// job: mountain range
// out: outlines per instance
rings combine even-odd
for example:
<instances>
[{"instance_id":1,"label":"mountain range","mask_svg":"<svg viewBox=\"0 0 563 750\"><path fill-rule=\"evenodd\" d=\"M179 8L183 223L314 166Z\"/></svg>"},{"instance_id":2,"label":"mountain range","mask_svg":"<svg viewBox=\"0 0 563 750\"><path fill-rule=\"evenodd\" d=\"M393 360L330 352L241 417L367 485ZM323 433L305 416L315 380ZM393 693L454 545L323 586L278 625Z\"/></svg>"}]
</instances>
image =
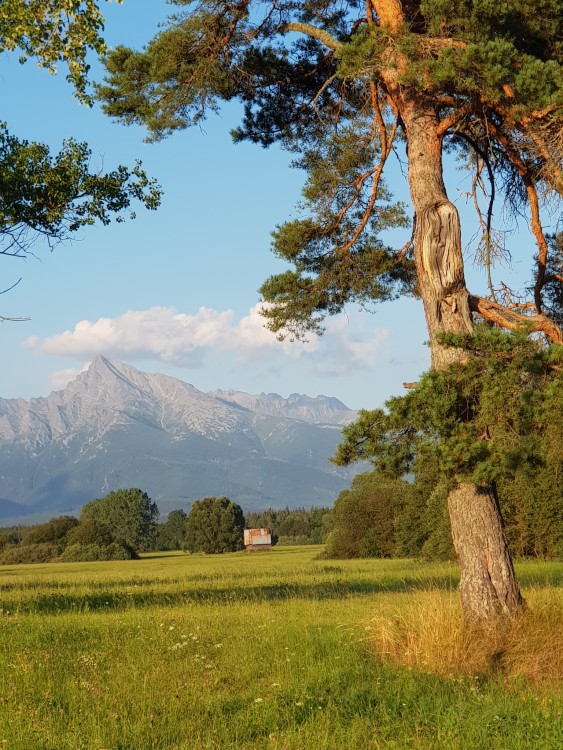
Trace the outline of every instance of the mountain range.
<instances>
[{"instance_id":1,"label":"mountain range","mask_svg":"<svg viewBox=\"0 0 563 750\"><path fill-rule=\"evenodd\" d=\"M336 398L293 394L287 399L275 394L252 395L227 389L205 393L186 383L166 375L145 373L125 364L99 355L88 368L62 390L40 399L0 399L0 518L3 522L29 522L64 513L76 513L83 504L119 488L138 487L147 492L163 513L178 507L187 508L196 498L225 495L247 510L286 506L330 505L358 469L335 468L328 462L341 438L341 428L357 415Z\"/></svg>"}]
</instances>

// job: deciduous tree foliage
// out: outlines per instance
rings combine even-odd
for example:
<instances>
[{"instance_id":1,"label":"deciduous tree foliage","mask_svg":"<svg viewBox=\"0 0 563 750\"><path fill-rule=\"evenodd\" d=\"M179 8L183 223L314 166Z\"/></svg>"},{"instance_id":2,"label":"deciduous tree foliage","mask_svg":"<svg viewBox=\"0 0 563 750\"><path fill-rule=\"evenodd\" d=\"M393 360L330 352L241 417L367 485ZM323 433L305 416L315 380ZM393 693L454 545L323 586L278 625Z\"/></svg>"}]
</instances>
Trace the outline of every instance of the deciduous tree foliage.
<instances>
[{"instance_id":1,"label":"deciduous tree foliage","mask_svg":"<svg viewBox=\"0 0 563 750\"><path fill-rule=\"evenodd\" d=\"M62 516L54 518L46 523L0 530L0 564L11 564L36 563L63 561L67 562L134 559L138 557L136 549L123 539L122 528L119 523L111 525L112 513L106 513L109 521L94 519L95 509L90 508L79 520L72 516ZM149 544L153 534L149 534L144 541Z\"/></svg>"},{"instance_id":2,"label":"deciduous tree foliage","mask_svg":"<svg viewBox=\"0 0 563 750\"><path fill-rule=\"evenodd\" d=\"M165 522L158 525L156 535L156 550L178 550L182 549L185 541L187 516L186 512L181 509L177 509L170 512Z\"/></svg>"},{"instance_id":3,"label":"deciduous tree foliage","mask_svg":"<svg viewBox=\"0 0 563 750\"><path fill-rule=\"evenodd\" d=\"M160 190L153 180L149 179L138 162L132 169L121 165L105 173L92 168L90 151L86 144L67 139L58 154L52 155L45 144L20 140L9 132L7 124L0 122L0 255L24 257L36 240L45 238L49 246L70 238L80 229L97 221L107 225L114 216L121 221L125 212L134 217L131 206L137 201L154 210L160 203ZM106 51L102 36L103 18L96 0L4 0L0 6L0 53L19 50L21 63L33 57L40 66L54 73L59 63L65 64L77 98L86 105L91 102L87 89L88 65L85 58L90 50L101 55Z\"/></svg>"},{"instance_id":4,"label":"deciduous tree foliage","mask_svg":"<svg viewBox=\"0 0 563 750\"><path fill-rule=\"evenodd\" d=\"M79 546L94 545L101 547L109 546L114 541L114 536L108 524L87 514L69 534L67 539L68 545L81 545Z\"/></svg>"},{"instance_id":5,"label":"deciduous tree foliage","mask_svg":"<svg viewBox=\"0 0 563 750\"><path fill-rule=\"evenodd\" d=\"M67 536L78 526L78 519L72 516L61 516L52 519L46 523L35 525L28 529L23 536L22 544L26 545L31 544L62 544Z\"/></svg>"},{"instance_id":6,"label":"deciduous tree foliage","mask_svg":"<svg viewBox=\"0 0 563 750\"><path fill-rule=\"evenodd\" d=\"M138 163L131 170L123 166L104 174L92 173L90 166L91 153L87 145L70 139L65 141L60 152L53 157L46 145L35 142L22 141L9 134L6 126L0 122L0 254L23 257L34 240L41 236L52 244L69 238L80 229L98 221L105 225L109 224L114 214L118 221L124 221L122 213L130 208L133 201L139 200L152 210L158 206L160 193Z\"/></svg>"},{"instance_id":7,"label":"deciduous tree foliage","mask_svg":"<svg viewBox=\"0 0 563 750\"><path fill-rule=\"evenodd\" d=\"M80 515L80 526L90 521L95 522L88 527L95 530L97 523L109 528L113 541L131 548L136 552L151 548L154 544L154 539L159 512L156 504L152 502L146 493L136 488L113 491L103 498L94 500L82 507Z\"/></svg>"},{"instance_id":8,"label":"deciduous tree foliage","mask_svg":"<svg viewBox=\"0 0 563 750\"><path fill-rule=\"evenodd\" d=\"M396 535L397 519L405 503L408 494L413 492L413 487L403 480L386 477L376 471L358 475L353 479L350 489L342 491L335 503L333 514L334 527L327 539L325 555L329 558L342 558L391 557L395 555L397 543Z\"/></svg>"},{"instance_id":9,"label":"deciduous tree foliage","mask_svg":"<svg viewBox=\"0 0 563 750\"><path fill-rule=\"evenodd\" d=\"M89 49L101 55L107 50L102 35L104 20L97 0L3 0L0 10L0 51L20 50L20 62L24 62L29 58L34 58L40 66L52 73L56 73L58 63L65 63L68 69L67 80L73 84L77 96L83 101L90 103L90 98L87 91L87 75L89 68L86 58Z\"/></svg>"},{"instance_id":10,"label":"deciduous tree foliage","mask_svg":"<svg viewBox=\"0 0 563 750\"><path fill-rule=\"evenodd\" d=\"M269 327L281 334L299 336L321 329L323 318L352 301L367 304L413 291L422 298L435 370L463 363L472 355L448 342L447 334L472 334L475 314L501 328L541 333L554 343L563 343L562 327L550 314L550 302L563 277L553 266L553 249L543 231L541 205L562 193L562 13L560 0L508 0L501 4L483 0L321 0L244 0L235 4L219 0L173 0L179 11L141 52L119 47L107 56L108 78L97 90L107 113L128 123L144 123L153 139L196 123L223 101L237 99L245 105L243 119L233 136L266 146L277 142L295 154L295 164L307 172L301 215L276 229L272 249L294 268L269 279L262 288ZM461 566L462 603L468 617L483 618L519 610L521 601L492 487L468 469L461 455L461 466L448 460L449 510ZM489 269L505 248L493 226L493 209L499 199L530 221L537 259L529 294L517 294L506 286L496 289ZM458 156L472 176L471 193L481 231L480 250L488 293L471 292L466 285L459 213L447 193L442 169L445 152ZM383 179L404 148L412 210L394 202ZM382 240L382 230L409 223L413 237L401 248Z\"/></svg>"},{"instance_id":11,"label":"deciduous tree foliage","mask_svg":"<svg viewBox=\"0 0 563 750\"><path fill-rule=\"evenodd\" d=\"M214 554L237 551L243 549L244 516L241 507L225 497L208 497L201 500L195 501L188 515L186 526L185 548L190 552L203 552L209 554Z\"/></svg>"}]
</instances>

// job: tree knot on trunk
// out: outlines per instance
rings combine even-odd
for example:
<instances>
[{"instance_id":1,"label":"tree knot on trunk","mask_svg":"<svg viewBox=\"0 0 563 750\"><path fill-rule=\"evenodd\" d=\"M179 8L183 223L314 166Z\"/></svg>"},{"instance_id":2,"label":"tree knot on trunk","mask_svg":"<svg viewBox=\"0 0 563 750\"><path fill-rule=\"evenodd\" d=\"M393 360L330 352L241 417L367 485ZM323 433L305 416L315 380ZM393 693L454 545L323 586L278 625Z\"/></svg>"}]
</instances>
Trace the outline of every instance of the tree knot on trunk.
<instances>
[{"instance_id":1,"label":"tree knot on trunk","mask_svg":"<svg viewBox=\"0 0 563 750\"><path fill-rule=\"evenodd\" d=\"M447 297L465 288L465 283L461 245L461 232L458 212L454 205L448 200L443 200L425 207L418 215L418 229L423 269L428 277L436 300L443 300Z\"/></svg>"}]
</instances>

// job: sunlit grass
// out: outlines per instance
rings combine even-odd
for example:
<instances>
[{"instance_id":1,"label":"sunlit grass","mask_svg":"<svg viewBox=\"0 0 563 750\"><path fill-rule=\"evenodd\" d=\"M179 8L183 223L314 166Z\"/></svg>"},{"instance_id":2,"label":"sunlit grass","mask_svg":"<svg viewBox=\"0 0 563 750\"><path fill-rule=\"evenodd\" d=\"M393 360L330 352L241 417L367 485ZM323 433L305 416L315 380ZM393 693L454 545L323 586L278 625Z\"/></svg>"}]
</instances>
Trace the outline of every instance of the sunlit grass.
<instances>
[{"instance_id":1,"label":"sunlit grass","mask_svg":"<svg viewBox=\"0 0 563 750\"><path fill-rule=\"evenodd\" d=\"M413 610L430 615L432 606L456 613L457 569L448 565L420 565L412 561L317 561L315 548L286 548L267 553L203 557L171 554L146 557L140 561L1 568L0 667L0 748L8 750L192 750L196 748L269 748L281 750L368 748L556 749L562 733L561 697L555 687L538 689L533 673L507 684L502 670L463 677L459 669L433 674L415 661L402 664L399 632L395 633L393 662L377 653L377 627L383 618L410 621ZM526 565L519 573L534 587L527 590L531 614L541 611L545 600L555 613L561 596L562 565ZM450 662L460 657L452 648Z\"/></svg>"},{"instance_id":2,"label":"sunlit grass","mask_svg":"<svg viewBox=\"0 0 563 750\"><path fill-rule=\"evenodd\" d=\"M369 625L371 641L377 654L395 663L446 676L461 675L502 675L505 684L525 677L543 685L556 687L563 684L563 603L560 590L536 587L527 590L527 608L522 615L510 619L500 618L489 625L464 623L456 595L434 589L419 593L408 601L389 606L372 619Z\"/></svg>"}]
</instances>

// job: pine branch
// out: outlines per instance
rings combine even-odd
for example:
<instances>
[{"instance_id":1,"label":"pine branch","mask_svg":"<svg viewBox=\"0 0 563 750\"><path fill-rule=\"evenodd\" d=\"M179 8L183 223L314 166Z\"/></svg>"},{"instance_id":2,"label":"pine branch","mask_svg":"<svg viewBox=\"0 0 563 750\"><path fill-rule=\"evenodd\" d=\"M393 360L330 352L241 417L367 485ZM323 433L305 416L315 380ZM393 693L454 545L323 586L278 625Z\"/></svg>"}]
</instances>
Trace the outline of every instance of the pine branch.
<instances>
[{"instance_id":1,"label":"pine branch","mask_svg":"<svg viewBox=\"0 0 563 750\"><path fill-rule=\"evenodd\" d=\"M300 32L317 39L330 49L334 51L341 47L342 43L336 40L331 34L308 23L294 22L286 25L284 31L289 31Z\"/></svg>"},{"instance_id":2,"label":"pine branch","mask_svg":"<svg viewBox=\"0 0 563 750\"><path fill-rule=\"evenodd\" d=\"M553 321L544 314L526 315L510 309L500 304L484 298L469 294L468 299L470 311L478 314L485 319L503 328L513 331L517 331L526 328L533 332L542 332L554 343L563 345L563 330Z\"/></svg>"}]
</instances>

